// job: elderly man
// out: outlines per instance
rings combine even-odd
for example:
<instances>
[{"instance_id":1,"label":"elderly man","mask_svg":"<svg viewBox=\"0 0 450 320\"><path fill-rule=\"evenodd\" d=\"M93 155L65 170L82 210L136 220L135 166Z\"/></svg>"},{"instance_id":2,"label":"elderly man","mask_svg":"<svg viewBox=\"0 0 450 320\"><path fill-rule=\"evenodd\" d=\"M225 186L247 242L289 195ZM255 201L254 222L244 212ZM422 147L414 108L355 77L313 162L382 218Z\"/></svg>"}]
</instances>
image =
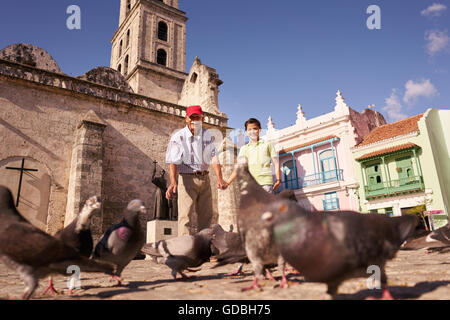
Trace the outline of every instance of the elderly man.
<instances>
[{"instance_id":1,"label":"elderly man","mask_svg":"<svg viewBox=\"0 0 450 320\"><path fill-rule=\"evenodd\" d=\"M203 113L200 106L191 106L187 108L186 119L186 127L178 131L171 137L166 154L166 163L170 165L170 185L166 193L167 199L171 199L174 194L178 192L178 235L188 235L194 232L191 227L192 215L195 209L198 216L198 230L210 227L213 212L212 203L212 193L211 189L208 169L210 165L213 167L217 180L217 187L220 189L226 189L228 185L224 180L222 176L221 167L217 156L213 138L209 132L202 127L203 119Z\"/></svg>"}]
</instances>

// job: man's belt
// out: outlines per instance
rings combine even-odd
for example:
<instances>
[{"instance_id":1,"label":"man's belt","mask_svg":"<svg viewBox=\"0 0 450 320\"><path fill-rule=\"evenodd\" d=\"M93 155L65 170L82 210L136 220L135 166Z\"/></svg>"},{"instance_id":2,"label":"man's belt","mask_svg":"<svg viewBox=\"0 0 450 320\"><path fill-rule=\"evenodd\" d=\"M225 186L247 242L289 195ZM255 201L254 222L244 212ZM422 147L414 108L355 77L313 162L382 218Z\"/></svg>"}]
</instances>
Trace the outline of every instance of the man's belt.
<instances>
[{"instance_id":1,"label":"man's belt","mask_svg":"<svg viewBox=\"0 0 450 320\"><path fill-rule=\"evenodd\" d=\"M209 174L209 171L194 171L196 172L188 173L179 173L182 175L190 175L201 176L205 176Z\"/></svg>"}]
</instances>

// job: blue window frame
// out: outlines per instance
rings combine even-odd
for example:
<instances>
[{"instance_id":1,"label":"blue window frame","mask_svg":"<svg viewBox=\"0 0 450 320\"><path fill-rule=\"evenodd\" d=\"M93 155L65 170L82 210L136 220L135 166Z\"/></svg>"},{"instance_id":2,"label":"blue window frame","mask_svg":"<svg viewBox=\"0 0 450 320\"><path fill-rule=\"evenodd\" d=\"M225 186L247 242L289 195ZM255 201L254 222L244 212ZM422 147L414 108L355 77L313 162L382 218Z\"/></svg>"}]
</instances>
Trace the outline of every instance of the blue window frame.
<instances>
[{"instance_id":1,"label":"blue window frame","mask_svg":"<svg viewBox=\"0 0 450 320\"><path fill-rule=\"evenodd\" d=\"M319 154L320 166L321 173L322 177L321 176L322 180L323 183L332 181L336 181L337 179L336 161L334 153L332 149L329 149L324 151Z\"/></svg>"},{"instance_id":2,"label":"blue window frame","mask_svg":"<svg viewBox=\"0 0 450 320\"><path fill-rule=\"evenodd\" d=\"M295 176L294 165L292 160L289 160L283 164L282 168L283 178L284 176L283 182L285 189L296 189L297 187L297 181Z\"/></svg>"},{"instance_id":3,"label":"blue window frame","mask_svg":"<svg viewBox=\"0 0 450 320\"><path fill-rule=\"evenodd\" d=\"M336 192L333 192L329 193L325 193L325 197L323 201L323 206L324 210L338 210L339 208L339 200Z\"/></svg>"}]
</instances>

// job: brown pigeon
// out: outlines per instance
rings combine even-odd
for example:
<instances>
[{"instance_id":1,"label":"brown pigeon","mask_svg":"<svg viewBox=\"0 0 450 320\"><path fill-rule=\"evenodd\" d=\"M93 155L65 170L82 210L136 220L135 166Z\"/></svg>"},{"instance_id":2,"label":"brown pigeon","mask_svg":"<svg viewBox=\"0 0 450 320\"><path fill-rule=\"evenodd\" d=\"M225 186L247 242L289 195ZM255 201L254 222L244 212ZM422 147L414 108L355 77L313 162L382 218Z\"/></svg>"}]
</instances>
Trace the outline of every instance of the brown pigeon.
<instances>
[{"instance_id":1,"label":"brown pigeon","mask_svg":"<svg viewBox=\"0 0 450 320\"><path fill-rule=\"evenodd\" d=\"M68 267L74 265L79 267L82 272L101 272L109 274L114 274L116 268L113 264L89 259L83 257L73 248L65 244L60 240L53 237L37 228L27 221L15 208L12 195L9 189L0 185L0 218L2 222L0 225L0 258L5 265L19 273L24 282L26 287L22 299L29 299L38 285L38 280L51 274L58 274L67 275L67 271Z\"/></svg>"},{"instance_id":2,"label":"brown pigeon","mask_svg":"<svg viewBox=\"0 0 450 320\"><path fill-rule=\"evenodd\" d=\"M367 270L369 266L379 266L384 299L392 299L387 287L387 278L384 268L387 260L394 258L402 243L413 231L418 221L416 216L410 215L398 217L390 217L378 214L364 214L346 211L332 213L324 212L309 212L292 201L280 200L267 207L262 219L273 231L274 240L281 254L289 264L301 272L307 281L327 283L328 287L327 293L332 297L336 295L339 285L347 279L358 277L368 277Z\"/></svg>"}]
</instances>

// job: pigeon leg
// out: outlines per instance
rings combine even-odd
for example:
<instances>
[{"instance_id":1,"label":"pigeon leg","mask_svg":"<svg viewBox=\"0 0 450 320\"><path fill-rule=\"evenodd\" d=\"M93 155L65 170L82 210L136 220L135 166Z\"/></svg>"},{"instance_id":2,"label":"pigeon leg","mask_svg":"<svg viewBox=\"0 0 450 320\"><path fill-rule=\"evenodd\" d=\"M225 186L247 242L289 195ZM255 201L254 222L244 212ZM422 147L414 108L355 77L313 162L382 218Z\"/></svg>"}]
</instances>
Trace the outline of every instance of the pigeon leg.
<instances>
[{"instance_id":1,"label":"pigeon leg","mask_svg":"<svg viewBox=\"0 0 450 320\"><path fill-rule=\"evenodd\" d=\"M382 288L382 294L381 298L369 297L366 299L371 300L395 300L390 293L388 289L387 285L383 285Z\"/></svg>"},{"instance_id":2,"label":"pigeon leg","mask_svg":"<svg viewBox=\"0 0 450 320\"><path fill-rule=\"evenodd\" d=\"M111 275L110 282L114 280L116 280L119 282L115 285L118 286L122 286L122 278L120 276L114 275L112 277Z\"/></svg>"},{"instance_id":3,"label":"pigeon leg","mask_svg":"<svg viewBox=\"0 0 450 320\"><path fill-rule=\"evenodd\" d=\"M326 294L323 295L325 296L322 296L322 300L335 300L335 297L338 291L338 288L340 283L338 282L330 282L332 283L327 283L327 290Z\"/></svg>"},{"instance_id":4,"label":"pigeon leg","mask_svg":"<svg viewBox=\"0 0 450 320\"><path fill-rule=\"evenodd\" d=\"M194 278L194 276L188 276L183 273L180 271L179 272L182 277L181 281L182 280L183 281L188 280Z\"/></svg>"},{"instance_id":5,"label":"pigeon leg","mask_svg":"<svg viewBox=\"0 0 450 320\"><path fill-rule=\"evenodd\" d=\"M237 270L231 273L228 273L225 275L229 276L233 276L243 274L242 268L243 270L243 264L240 264L237 269Z\"/></svg>"},{"instance_id":6,"label":"pigeon leg","mask_svg":"<svg viewBox=\"0 0 450 320\"><path fill-rule=\"evenodd\" d=\"M258 278L255 274L254 279L251 286L242 288L241 291L244 292L242 291L247 291L255 289L259 289L261 287L258 284Z\"/></svg>"},{"instance_id":7,"label":"pigeon leg","mask_svg":"<svg viewBox=\"0 0 450 320\"><path fill-rule=\"evenodd\" d=\"M270 269L266 269L265 272L265 276L266 280L268 278L271 280L276 281L276 280L273 276L269 270Z\"/></svg>"},{"instance_id":8,"label":"pigeon leg","mask_svg":"<svg viewBox=\"0 0 450 320\"><path fill-rule=\"evenodd\" d=\"M22 277L26 287L25 290L25 291L21 298L23 300L27 300L31 297L35 290L38 285L38 280L34 275L30 274L21 274Z\"/></svg>"},{"instance_id":9,"label":"pigeon leg","mask_svg":"<svg viewBox=\"0 0 450 320\"><path fill-rule=\"evenodd\" d=\"M49 283L47 288L42 292L42 295L45 295L49 290L51 294L54 295L58 294L57 290L54 287L52 277L49 278Z\"/></svg>"},{"instance_id":10,"label":"pigeon leg","mask_svg":"<svg viewBox=\"0 0 450 320\"><path fill-rule=\"evenodd\" d=\"M289 284L285 274L285 268L283 267L282 279L280 284L280 288L288 288L289 286Z\"/></svg>"},{"instance_id":11,"label":"pigeon leg","mask_svg":"<svg viewBox=\"0 0 450 320\"><path fill-rule=\"evenodd\" d=\"M381 281L382 293L382 297L378 299L373 297L369 297L368 300L395 300L390 293L388 289L387 282L387 277L383 266L381 270Z\"/></svg>"}]
</instances>

